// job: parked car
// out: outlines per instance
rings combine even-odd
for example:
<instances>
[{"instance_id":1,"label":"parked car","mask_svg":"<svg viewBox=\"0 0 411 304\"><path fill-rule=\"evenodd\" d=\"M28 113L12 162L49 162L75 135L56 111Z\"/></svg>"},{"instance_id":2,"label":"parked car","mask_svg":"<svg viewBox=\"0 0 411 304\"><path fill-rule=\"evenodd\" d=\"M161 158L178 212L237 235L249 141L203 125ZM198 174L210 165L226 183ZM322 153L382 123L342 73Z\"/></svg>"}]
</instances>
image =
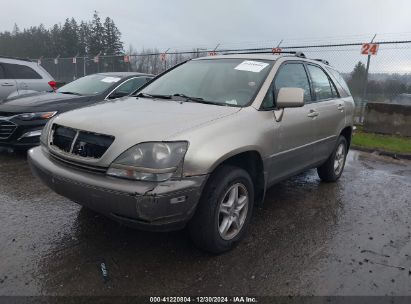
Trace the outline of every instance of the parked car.
<instances>
[{"instance_id":1,"label":"parked car","mask_svg":"<svg viewBox=\"0 0 411 304\"><path fill-rule=\"evenodd\" d=\"M42 134L42 145L29 151L28 157L33 173L57 193L122 223L148 230L169 230L182 228L187 224L194 242L203 249L217 253L228 250L243 237L250 220L254 206L263 202L267 187L310 168L316 168L321 179L327 182L335 182L342 174L352 135L354 102L343 79L335 69L320 61L307 59L302 55L237 54L208 57L191 60L175 67L152 81L135 94L121 101L115 101L72 111L55 117L48 123Z\"/></svg>"},{"instance_id":2,"label":"parked car","mask_svg":"<svg viewBox=\"0 0 411 304\"><path fill-rule=\"evenodd\" d=\"M56 83L47 71L38 64L28 59L21 59L9 57L4 57L0 56L0 101L6 99L11 96L16 96L26 94L35 91L52 91L56 89Z\"/></svg>"},{"instance_id":3,"label":"parked car","mask_svg":"<svg viewBox=\"0 0 411 304\"><path fill-rule=\"evenodd\" d=\"M59 113L86 106L105 100L110 100L126 96L132 93L155 76L148 74L125 72L111 72L95 74L83 77L63 86L52 93L45 92L28 94L23 96L9 99L0 104L0 146L4 146L27 149L39 144L39 140L42 129L49 119Z\"/></svg>"}]
</instances>

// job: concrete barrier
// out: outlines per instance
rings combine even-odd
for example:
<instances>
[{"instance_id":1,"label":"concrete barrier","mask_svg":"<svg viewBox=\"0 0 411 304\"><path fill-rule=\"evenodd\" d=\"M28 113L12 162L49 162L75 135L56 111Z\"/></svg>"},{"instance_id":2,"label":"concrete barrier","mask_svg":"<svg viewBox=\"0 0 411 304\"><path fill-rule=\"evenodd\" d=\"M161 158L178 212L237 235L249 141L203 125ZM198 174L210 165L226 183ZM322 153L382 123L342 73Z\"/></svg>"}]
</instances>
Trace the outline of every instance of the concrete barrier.
<instances>
[{"instance_id":1,"label":"concrete barrier","mask_svg":"<svg viewBox=\"0 0 411 304\"><path fill-rule=\"evenodd\" d=\"M386 134L392 134L411 137L411 105L398 104L392 103L386 103L368 102L366 107L364 121L364 130L368 132Z\"/></svg>"}]
</instances>

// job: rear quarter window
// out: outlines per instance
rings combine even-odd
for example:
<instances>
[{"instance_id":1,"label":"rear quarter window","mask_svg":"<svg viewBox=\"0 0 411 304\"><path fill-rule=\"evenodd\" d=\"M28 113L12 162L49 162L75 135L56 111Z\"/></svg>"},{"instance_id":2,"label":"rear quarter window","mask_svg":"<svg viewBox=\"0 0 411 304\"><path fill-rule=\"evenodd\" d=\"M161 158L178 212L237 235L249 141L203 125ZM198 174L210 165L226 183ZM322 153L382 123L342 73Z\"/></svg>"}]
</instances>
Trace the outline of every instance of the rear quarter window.
<instances>
[{"instance_id":1,"label":"rear quarter window","mask_svg":"<svg viewBox=\"0 0 411 304\"><path fill-rule=\"evenodd\" d=\"M15 79L42 79L42 78L35 70L30 67L25 65L15 64L3 63L4 66L12 77Z\"/></svg>"},{"instance_id":2,"label":"rear quarter window","mask_svg":"<svg viewBox=\"0 0 411 304\"><path fill-rule=\"evenodd\" d=\"M331 68L327 68L329 67L326 68L329 74L333 77L340 92L341 97L344 97L351 96L351 94L349 88L344 79L339 72Z\"/></svg>"}]
</instances>

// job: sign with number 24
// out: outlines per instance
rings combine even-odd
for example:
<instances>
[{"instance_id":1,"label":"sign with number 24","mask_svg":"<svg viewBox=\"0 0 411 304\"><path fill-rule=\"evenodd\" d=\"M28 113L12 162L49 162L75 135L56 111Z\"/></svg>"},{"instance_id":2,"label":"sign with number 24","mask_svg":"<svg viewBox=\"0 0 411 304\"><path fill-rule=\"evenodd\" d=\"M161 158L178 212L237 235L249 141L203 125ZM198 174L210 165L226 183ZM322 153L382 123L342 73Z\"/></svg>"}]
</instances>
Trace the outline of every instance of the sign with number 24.
<instances>
[{"instance_id":1,"label":"sign with number 24","mask_svg":"<svg viewBox=\"0 0 411 304\"><path fill-rule=\"evenodd\" d=\"M377 55L378 47L379 49L379 44L373 43L364 43L363 45L362 43L361 54L366 55Z\"/></svg>"}]
</instances>

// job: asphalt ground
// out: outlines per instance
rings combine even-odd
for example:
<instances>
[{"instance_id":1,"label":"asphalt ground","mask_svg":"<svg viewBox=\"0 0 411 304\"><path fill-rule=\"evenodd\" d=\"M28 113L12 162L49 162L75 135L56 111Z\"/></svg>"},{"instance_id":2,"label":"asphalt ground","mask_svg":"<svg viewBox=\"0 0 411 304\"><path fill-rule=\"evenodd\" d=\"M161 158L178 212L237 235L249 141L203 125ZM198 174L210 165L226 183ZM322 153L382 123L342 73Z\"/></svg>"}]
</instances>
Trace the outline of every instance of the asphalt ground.
<instances>
[{"instance_id":1,"label":"asphalt ground","mask_svg":"<svg viewBox=\"0 0 411 304\"><path fill-rule=\"evenodd\" d=\"M0 157L0 295L18 296L46 295L87 296L138 295L277 295L411 295L411 162L354 151L350 151L344 173L338 183L321 183L314 169L274 186L267 194L265 204L255 210L250 228L244 240L232 251L216 256L202 252L193 246L186 231L167 233L148 233L127 228L53 193L31 175L25 155L12 153L2 150ZM101 263L105 265L106 277L102 274Z\"/></svg>"}]
</instances>

